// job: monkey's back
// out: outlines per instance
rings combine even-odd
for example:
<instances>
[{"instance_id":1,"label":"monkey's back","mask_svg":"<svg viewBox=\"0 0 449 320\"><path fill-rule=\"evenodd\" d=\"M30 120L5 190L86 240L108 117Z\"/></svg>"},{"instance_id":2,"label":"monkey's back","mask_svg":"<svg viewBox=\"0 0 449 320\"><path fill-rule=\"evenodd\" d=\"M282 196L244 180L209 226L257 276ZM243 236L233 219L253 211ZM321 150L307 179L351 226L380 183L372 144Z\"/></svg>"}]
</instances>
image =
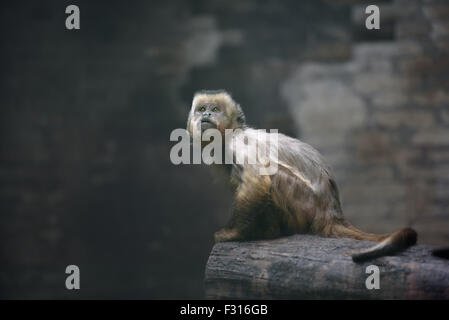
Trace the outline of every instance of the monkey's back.
<instances>
[{"instance_id":1,"label":"monkey's back","mask_svg":"<svg viewBox=\"0 0 449 320\"><path fill-rule=\"evenodd\" d=\"M319 152L310 145L299 140L279 133L268 133L263 130L247 129L243 134L258 138L258 143L265 143L272 140L269 135L277 134L276 152L269 152L270 161L276 163L277 171L267 179L267 177L257 177L257 165L246 165L244 169L243 181L244 189L250 185L259 192L268 192L271 199L274 204L281 219L281 223L289 233L322 232L326 225L330 225L330 221L343 219L338 190L330 169ZM266 187L269 182L269 188Z\"/></svg>"},{"instance_id":2,"label":"monkey's back","mask_svg":"<svg viewBox=\"0 0 449 320\"><path fill-rule=\"evenodd\" d=\"M279 172L271 178L273 186L272 191L273 201L279 204L286 216L292 215L297 225L297 232L308 232L327 233L326 227L332 225L330 222L343 219L338 189L330 169L319 152L314 148L308 144L296 139L281 134L279 137ZM287 198L284 194L288 194Z\"/></svg>"}]
</instances>

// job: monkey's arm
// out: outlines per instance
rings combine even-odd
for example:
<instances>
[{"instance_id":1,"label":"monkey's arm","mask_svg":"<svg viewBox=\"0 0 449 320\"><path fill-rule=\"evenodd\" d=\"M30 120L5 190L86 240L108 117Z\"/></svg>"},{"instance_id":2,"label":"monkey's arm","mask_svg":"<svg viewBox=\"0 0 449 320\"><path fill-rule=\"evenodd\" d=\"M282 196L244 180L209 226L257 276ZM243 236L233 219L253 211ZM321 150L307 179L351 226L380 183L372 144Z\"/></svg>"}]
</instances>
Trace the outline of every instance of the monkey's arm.
<instances>
[{"instance_id":1,"label":"monkey's arm","mask_svg":"<svg viewBox=\"0 0 449 320\"><path fill-rule=\"evenodd\" d=\"M231 218L226 227L218 231L214 235L215 242L236 241L267 239L275 238L280 236L280 231L279 216L275 214L275 209L269 198L259 200L259 202L253 202L257 205L247 204L243 206L238 202L234 204L234 206Z\"/></svg>"},{"instance_id":2,"label":"monkey's arm","mask_svg":"<svg viewBox=\"0 0 449 320\"><path fill-rule=\"evenodd\" d=\"M270 187L271 181L268 176L261 176L244 174L242 182L237 189L231 218L226 227L215 233L214 236L215 242L232 241L239 241L274 238L280 236L280 227L279 216L273 203L270 194Z\"/></svg>"}]
</instances>

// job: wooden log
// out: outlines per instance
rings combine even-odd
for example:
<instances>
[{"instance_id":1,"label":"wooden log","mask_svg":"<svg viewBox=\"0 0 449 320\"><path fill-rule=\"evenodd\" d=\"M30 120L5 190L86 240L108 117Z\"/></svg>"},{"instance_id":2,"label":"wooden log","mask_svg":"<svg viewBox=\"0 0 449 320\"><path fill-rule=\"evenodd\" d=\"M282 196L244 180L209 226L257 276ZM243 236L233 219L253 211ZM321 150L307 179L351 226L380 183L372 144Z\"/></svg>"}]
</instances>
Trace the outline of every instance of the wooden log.
<instances>
[{"instance_id":1,"label":"wooden log","mask_svg":"<svg viewBox=\"0 0 449 320\"><path fill-rule=\"evenodd\" d=\"M373 246L373 242L350 239L325 238L311 235L295 235L288 237L267 241L235 242L219 243L214 246L207 263L205 274L205 294L207 299L449 299L449 260L431 256L432 247L421 245L414 246L395 256L382 257L368 262L358 264L353 262L349 254L355 250ZM380 275L380 288L368 290L365 283L371 273L365 273L368 265L375 265L379 267Z\"/></svg>"}]
</instances>

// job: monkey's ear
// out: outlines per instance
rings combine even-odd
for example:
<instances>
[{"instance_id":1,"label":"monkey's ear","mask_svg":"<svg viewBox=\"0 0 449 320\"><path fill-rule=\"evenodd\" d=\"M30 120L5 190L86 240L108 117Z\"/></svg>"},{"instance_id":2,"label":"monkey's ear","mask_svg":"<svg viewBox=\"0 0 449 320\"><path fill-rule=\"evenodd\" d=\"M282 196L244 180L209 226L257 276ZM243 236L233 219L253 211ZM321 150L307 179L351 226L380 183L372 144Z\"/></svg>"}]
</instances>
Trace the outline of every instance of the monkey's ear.
<instances>
[{"instance_id":1,"label":"monkey's ear","mask_svg":"<svg viewBox=\"0 0 449 320\"><path fill-rule=\"evenodd\" d=\"M237 112L237 121L239 125L244 125L246 122L246 118L240 106L240 105L237 104L236 106Z\"/></svg>"},{"instance_id":2,"label":"monkey's ear","mask_svg":"<svg viewBox=\"0 0 449 320\"><path fill-rule=\"evenodd\" d=\"M237 115L236 119L237 123L241 126L245 125L246 121L246 119L242 109L240 105L234 102L234 107L237 112Z\"/></svg>"},{"instance_id":3,"label":"monkey's ear","mask_svg":"<svg viewBox=\"0 0 449 320\"><path fill-rule=\"evenodd\" d=\"M237 117L237 121L238 123L243 125L243 123L244 125L246 121L245 116L243 113L240 113Z\"/></svg>"},{"instance_id":4,"label":"monkey's ear","mask_svg":"<svg viewBox=\"0 0 449 320\"><path fill-rule=\"evenodd\" d=\"M189 131L190 134L189 128L192 116L192 114L190 111L189 113L186 125L186 130Z\"/></svg>"}]
</instances>

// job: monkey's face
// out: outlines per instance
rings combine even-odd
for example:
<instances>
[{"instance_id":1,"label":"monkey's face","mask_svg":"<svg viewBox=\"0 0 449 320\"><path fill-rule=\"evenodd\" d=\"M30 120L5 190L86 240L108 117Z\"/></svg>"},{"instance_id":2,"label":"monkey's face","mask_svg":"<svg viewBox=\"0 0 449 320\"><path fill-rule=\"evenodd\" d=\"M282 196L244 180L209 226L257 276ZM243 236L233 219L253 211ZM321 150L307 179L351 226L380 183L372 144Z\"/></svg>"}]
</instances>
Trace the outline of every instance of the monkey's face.
<instances>
[{"instance_id":1,"label":"monkey's face","mask_svg":"<svg viewBox=\"0 0 449 320\"><path fill-rule=\"evenodd\" d=\"M218 129L223 137L225 133L225 129L232 128L235 121L235 111L235 104L229 96L224 94L212 95L201 94L196 96L195 97L192 104L192 108L190 112L187 128L191 135L196 138L200 137L203 132L208 129Z\"/></svg>"},{"instance_id":2,"label":"monkey's face","mask_svg":"<svg viewBox=\"0 0 449 320\"><path fill-rule=\"evenodd\" d=\"M205 130L213 128L216 129L224 129L226 121L226 116L224 112L223 107L213 102L207 102L209 103L204 103L198 106L194 110L194 117L196 120L198 130L200 130L202 134Z\"/></svg>"}]
</instances>

